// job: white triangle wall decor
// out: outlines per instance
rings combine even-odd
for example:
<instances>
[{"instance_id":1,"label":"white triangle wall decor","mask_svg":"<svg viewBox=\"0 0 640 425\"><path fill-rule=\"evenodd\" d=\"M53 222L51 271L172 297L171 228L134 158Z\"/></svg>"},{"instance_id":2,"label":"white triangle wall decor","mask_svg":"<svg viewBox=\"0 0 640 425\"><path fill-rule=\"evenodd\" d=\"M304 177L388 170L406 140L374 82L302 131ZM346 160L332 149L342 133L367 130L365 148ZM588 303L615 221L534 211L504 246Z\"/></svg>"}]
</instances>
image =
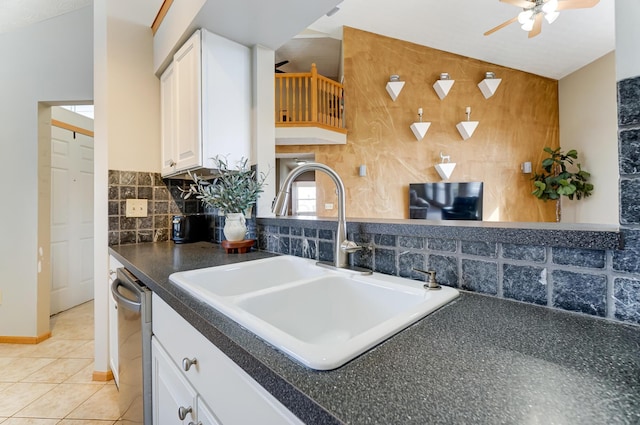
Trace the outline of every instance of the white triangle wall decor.
<instances>
[{"instance_id":1,"label":"white triangle wall decor","mask_svg":"<svg viewBox=\"0 0 640 425\"><path fill-rule=\"evenodd\" d=\"M422 140L426 134L429 128L431 123L429 122L414 122L410 127L414 135L418 141Z\"/></svg>"},{"instance_id":2,"label":"white triangle wall decor","mask_svg":"<svg viewBox=\"0 0 640 425\"><path fill-rule=\"evenodd\" d=\"M501 82L501 79L493 78L487 78L483 80L478 84L478 86L486 100L487 99L494 95L497 89Z\"/></svg>"},{"instance_id":3,"label":"white triangle wall decor","mask_svg":"<svg viewBox=\"0 0 640 425\"><path fill-rule=\"evenodd\" d=\"M477 127L479 123L478 121L463 121L455 125L463 139L466 140L470 138L473 134Z\"/></svg>"},{"instance_id":4,"label":"white triangle wall decor","mask_svg":"<svg viewBox=\"0 0 640 425\"><path fill-rule=\"evenodd\" d=\"M399 95L405 83L404 81L391 81L386 84L386 89L393 101L395 101Z\"/></svg>"},{"instance_id":5,"label":"white triangle wall decor","mask_svg":"<svg viewBox=\"0 0 640 425\"><path fill-rule=\"evenodd\" d=\"M436 92L438 96L441 100L445 97L446 97L453 85L455 81L456 80L450 80L446 79L448 80L438 80L434 83L433 87Z\"/></svg>"},{"instance_id":6,"label":"white triangle wall decor","mask_svg":"<svg viewBox=\"0 0 640 425\"><path fill-rule=\"evenodd\" d=\"M443 180L448 180L450 177L456 165L456 163L441 163L435 165L435 168L438 173Z\"/></svg>"}]
</instances>

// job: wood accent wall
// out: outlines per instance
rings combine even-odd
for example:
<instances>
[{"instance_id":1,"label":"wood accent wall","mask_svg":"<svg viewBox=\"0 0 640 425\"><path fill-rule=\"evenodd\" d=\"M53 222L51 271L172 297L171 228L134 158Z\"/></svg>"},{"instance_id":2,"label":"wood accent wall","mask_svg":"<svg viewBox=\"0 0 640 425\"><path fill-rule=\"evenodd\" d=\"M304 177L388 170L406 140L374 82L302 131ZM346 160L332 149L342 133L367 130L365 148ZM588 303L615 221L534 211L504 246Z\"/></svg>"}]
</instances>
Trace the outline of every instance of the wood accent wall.
<instances>
[{"instance_id":1,"label":"wood accent wall","mask_svg":"<svg viewBox=\"0 0 640 425\"><path fill-rule=\"evenodd\" d=\"M546 78L450 53L352 28L345 27L343 39L344 62L345 116L348 133L346 145L316 146L276 146L277 153L314 152L317 160L335 169L343 179L347 193L347 216L362 218L408 218L408 184L441 180L434 167L442 152L457 164L450 181L484 181L484 220L528 222L555 221L555 204L539 201L532 194L531 175L521 173L521 162L531 161L535 171L544 156L542 151L545 146L557 147L559 143L558 90L556 80ZM336 202L333 182L317 172L319 216L335 216L336 210L324 210L324 203ZM486 100L477 86L488 70L503 80L495 95ZM464 141L456 129L456 123L466 119L465 109L471 105L471 120L480 122L471 139ZM442 72L448 72L455 82L447 97L440 101L432 86ZM417 120L417 111L421 106L424 112L423 119L432 123L423 141L417 141L409 126ZM405 85L396 102L392 101L385 88L391 74L399 74ZM367 177L358 177L359 164L367 165Z\"/></svg>"}]
</instances>

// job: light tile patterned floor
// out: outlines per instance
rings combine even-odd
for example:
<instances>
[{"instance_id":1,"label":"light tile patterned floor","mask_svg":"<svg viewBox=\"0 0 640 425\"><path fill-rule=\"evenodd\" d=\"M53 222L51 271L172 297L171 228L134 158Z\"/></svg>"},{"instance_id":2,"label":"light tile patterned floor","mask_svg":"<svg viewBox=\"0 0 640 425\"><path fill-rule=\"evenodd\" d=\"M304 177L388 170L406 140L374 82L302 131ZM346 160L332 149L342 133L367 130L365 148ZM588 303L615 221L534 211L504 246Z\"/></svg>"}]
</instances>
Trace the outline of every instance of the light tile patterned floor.
<instances>
[{"instance_id":1,"label":"light tile patterned floor","mask_svg":"<svg viewBox=\"0 0 640 425\"><path fill-rule=\"evenodd\" d=\"M93 367L93 302L89 302L51 317L52 337L38 345L0 344L0 425L115 425L119 416L117 402L117 390L113 381L107 383L92 381Z\"/></svg>"}]
</instances>

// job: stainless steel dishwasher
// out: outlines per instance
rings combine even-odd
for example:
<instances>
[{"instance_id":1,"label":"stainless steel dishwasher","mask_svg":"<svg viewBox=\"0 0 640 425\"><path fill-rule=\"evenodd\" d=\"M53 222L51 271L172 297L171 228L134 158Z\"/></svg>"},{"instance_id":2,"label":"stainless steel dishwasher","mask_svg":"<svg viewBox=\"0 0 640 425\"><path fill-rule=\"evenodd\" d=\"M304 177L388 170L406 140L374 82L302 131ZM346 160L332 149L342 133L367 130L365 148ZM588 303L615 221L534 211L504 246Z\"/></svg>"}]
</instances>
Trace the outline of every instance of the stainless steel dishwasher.
<instances>
[{"instance_id":1,"label":"stainless steel dishwasher","mask_svg":"<svg viewBox=\"0 0 640 425\"><path fill-rule=\"evenodd\" d=\"M111 290L117 304L118 316L119 408L122 423L129 425L137 424L144 425L152 425L151 386L151 337L152 333L151 322L151 291L126 269L120 267L117 271L117 278L112 282Z\"/></svg>"}]
</instances>

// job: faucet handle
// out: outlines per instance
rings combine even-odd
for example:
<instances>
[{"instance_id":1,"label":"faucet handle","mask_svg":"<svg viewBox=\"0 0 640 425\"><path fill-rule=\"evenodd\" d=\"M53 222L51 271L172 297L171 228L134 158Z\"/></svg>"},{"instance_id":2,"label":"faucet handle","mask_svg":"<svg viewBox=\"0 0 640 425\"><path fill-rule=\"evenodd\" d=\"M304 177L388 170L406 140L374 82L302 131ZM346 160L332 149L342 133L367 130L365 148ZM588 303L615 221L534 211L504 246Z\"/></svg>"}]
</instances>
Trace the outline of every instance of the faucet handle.
<instances>
[{"instance_id":1,"label":"faucet handle","mask_svg":"<svg viewBox=\"0 0 640 425\"><path fill-rule=\"evenodd\" d=\"M353 253L355 252L363 249L363 247L354 242L347 239L346 239L341 243L340 248L343 252L349 253Z\"/></svg>"},{"instance_id":2,"label":"faucet handle","mask_svg":"<svg viewBox=\"0 0 640 425\"><path fill-rule=\"evenodd\" d=\"M412 268L413 271L427 275L428 277L427 283L422 286L426 289L434 290L441 289L441 287L437 282L435 277L436 275L436 271L434 270L424 270L416 268Z\"/></svg>"}]
</instances>

